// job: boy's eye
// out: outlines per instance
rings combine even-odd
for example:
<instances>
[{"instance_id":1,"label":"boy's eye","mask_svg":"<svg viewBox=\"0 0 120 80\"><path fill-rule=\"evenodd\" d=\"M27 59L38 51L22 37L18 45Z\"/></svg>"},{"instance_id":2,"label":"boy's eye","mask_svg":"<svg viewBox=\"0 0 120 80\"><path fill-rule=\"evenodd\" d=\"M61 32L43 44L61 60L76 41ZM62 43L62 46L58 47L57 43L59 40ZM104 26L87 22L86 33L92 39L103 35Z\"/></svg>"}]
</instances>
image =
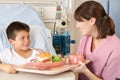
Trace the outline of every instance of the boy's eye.
<instances>
[{"instance_id":1,"label":"boy's eye","mask_svg":"<svg viewBox=\"0 0 120 80\"><path fill-rule=\"evenodd\" d=\"M21 40L24 40L26 38L27 39L31 38L29 36L27 37L21 37Z\"/></svg>"},{"instance_id":2,"label":"boy's eye","mask_svg":"<svg viewBox=\"0 0 120 80\"><path fill-rule=\"evenodd\" d=\"M21 37L22 41L24 38L25 37Z\"/></svg>"}]
</instances>

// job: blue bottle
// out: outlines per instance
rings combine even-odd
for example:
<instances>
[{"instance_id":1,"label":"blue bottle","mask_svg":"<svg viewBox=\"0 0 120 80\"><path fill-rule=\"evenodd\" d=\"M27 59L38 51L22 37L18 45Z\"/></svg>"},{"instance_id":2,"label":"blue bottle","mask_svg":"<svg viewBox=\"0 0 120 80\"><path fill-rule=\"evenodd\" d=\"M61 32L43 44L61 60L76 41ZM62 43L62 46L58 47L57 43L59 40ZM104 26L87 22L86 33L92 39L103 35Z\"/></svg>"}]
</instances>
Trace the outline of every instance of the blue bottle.
<instances>
[{"instance_id":1,"label":"blue bottle","mask_svg":"<svg viewBox=\"0 0 120 80\"><path fill-rule=\"evenodd\" d=\"M65 33L65 35L62 35L61 39L62 47L62 51L64 55L64 56L68 56L70 53L70 34L67 30Z\"/></svg>"},{"instance_id":2,"label":"blue bottle","mask_svg":"<svg viewBox=\"0 0 120 80\"><path fill-rule=\"evenodd\" d=\"M57 54L62 54L62 48L61 37L60 33L59 35L57 30L53 36L53 47L54 47Z\"/></svg>"}]
</instances>

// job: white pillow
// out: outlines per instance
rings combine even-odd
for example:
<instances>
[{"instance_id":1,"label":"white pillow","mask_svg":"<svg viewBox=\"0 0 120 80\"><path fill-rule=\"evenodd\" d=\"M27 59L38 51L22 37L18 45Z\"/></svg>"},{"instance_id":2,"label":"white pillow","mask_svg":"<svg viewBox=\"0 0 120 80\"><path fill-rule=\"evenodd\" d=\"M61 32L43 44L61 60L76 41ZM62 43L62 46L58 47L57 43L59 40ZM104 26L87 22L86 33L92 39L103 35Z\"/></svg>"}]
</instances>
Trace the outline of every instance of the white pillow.
<instances>
[{"instance_id":1,"label":"white pillow","mask_svg":"<svg viewBox=\"0 0 120 80\"><path fill-rule=\"evenodd\" d=\"M52 53L50 54L55 54L56 53L53 47L52 42L51 31L45 27L41 27L40 25L30 25L30 30L31 28L30 32L31 38L31 45L29 45L33 48L37 48L44 49L42 50Z\"/></svg>"},{"instance_id":2,"label":"white pillow","mask_svg":"<svg viewBox=\"0 0 120 80\"><path fill-rule=\"evenodd\" d=\"M7 38L5 30L6 29L0 28L0 51L1 51L6 48L10 47L10 45Z\"/></svg>"}]
</instances>

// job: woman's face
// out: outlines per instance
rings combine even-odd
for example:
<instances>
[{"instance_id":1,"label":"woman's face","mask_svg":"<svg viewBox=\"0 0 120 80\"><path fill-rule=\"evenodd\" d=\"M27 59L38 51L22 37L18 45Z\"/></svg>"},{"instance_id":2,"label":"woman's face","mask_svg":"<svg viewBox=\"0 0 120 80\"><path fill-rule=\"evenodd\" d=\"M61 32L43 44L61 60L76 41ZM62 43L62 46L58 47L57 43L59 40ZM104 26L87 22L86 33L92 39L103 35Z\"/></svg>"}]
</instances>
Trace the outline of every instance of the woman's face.
<instances>
[{"instance_id":1,"label":"woman's face","mask_svg":"<svg viewBox=\"0 0 120 80\"><path fill-rule=\"evenodd\" d=\"M94 26L92 25L94 24L93 21L90 20L92 19L88 20L82 19L85 21L79 22L77 20L77 24L76 27L80 28L80 30L83 36L84 35L92 35Z\"/></svg>"}]
</instances>

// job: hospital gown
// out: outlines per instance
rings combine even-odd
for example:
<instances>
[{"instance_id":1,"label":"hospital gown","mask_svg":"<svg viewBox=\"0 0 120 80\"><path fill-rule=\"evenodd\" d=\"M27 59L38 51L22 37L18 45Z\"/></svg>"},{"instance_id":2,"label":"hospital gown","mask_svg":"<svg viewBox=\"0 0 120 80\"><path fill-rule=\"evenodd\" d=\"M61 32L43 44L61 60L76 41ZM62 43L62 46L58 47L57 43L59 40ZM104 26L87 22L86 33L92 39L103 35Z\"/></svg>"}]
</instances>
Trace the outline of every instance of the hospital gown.
<instances>
[{"instance_id":1,"label":"hospital gown","mask_svg":"<svg viewBox=\"0 0 120 80\"><path fill-rule=\"evenodd\" d=\"M30 57L26 58L21 57L18 53L16 53L14 49L12 49L6 48L6 49L2 51L0 55L0 59L2 62L2 63L6 64L10 64L19 65L31 62L31 60L36 58L36 54L39 54L39 52L35 50L33 50L32 55Z\"/></svg>"}]
</instances>

